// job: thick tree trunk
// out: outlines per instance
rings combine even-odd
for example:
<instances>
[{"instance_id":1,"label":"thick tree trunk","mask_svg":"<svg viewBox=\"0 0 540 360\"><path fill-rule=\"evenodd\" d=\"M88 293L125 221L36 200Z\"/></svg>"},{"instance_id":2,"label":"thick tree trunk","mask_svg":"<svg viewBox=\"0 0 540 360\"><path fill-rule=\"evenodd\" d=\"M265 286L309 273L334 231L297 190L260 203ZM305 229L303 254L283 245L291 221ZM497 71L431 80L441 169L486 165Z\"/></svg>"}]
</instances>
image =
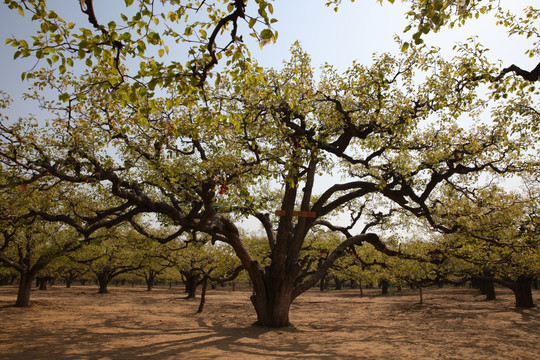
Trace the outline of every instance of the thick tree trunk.
<instances>
[{"instance_id":1,"label":"thick tree trunk","mask_svg":"<svg viewBox=\"0 0 540 360\"><path fill-rule=\"evenodd\" d=\"M289 318L290 304L291 306L292 301L290 292L281 292L270 294L269 298L263 299L258 298L255 294L251 299L257 314L257 324L262 326L273 327L284 327L290 325Z\"/></svg>"},{"instance_id":2,"label":"thick tree trunk","mask_svg":"<svg viewBox=\"0 0 540 360\"><path fill-rule=\"evenodd\" d=\"M185 291L188 295L187 294L187 299L194 299L196 296L196 292L198 280L198 276L189 273L185 273L184 275L185 279Z\"/></svg>"},{"instance_id":3,"label":"thick tree trunk","mask_svg":"<svg viewBox=\"0 0 540 360\"><path fill-rule=\"evenodd\" d=\"M39 286L39 290L43 290L41 291L47 290L47 277L40 277L38 278Z\"/></svg>"},{"instance_id":4,"label":"thick tree trunk","mask_svg":"<svg viewBox=\"0 0 540 360\"><path fill-rule=\"evenodd\" d=\"M486 300L488 301L495 300L496 298L495 290L494 286L494 282L488 278L493 277L493 273L489 268L485 268L483 271L483 276L482 278L477 280L477 283L481 293L485 295L486 295Z\"/></svg>"},{"instance_id":5,"label":"thick tree trunk","mask_svg":"<svg viewBox=\"0 0 540 360\"><path fill-rule=\"evenodd\" d=\"M492 281L484 280L483 280L479 282L480 292L485 295L486 295L486 300L489 301L495 300L496 298L495 290L494 285Z\"/></svg>"},{"instance_id":6,"label":"thick tree trunk","mask_svg":"<svg viewBox=\"0 0 540 360\"><path fill-rule=\"evenodd\" d=\"M98 280L99 288L98 293L101 294L105 294L109 293L108 288L108 284L109 284L111 279L108 276L104 275L98 275Z\"/></svg>"},{"instance_id":7,"label":"thick tree trunk","mask_svg":"<svg viewBox=\"0 0 540 360\"><path fill-rule=\"evenodd\" d=\"M519 308L530 308L534 307L532 295L532 278L524 276L519 276L516 281L514 285L511 289L514 293L516 301L515 307Z\"/></svg>"},{"instance_id":8,"label":"thick tree trunk","mask_svg":"<svg viewBox=\"0 0 540 360\"><path fill-rule=\"evenodd\" d=\"M18 287L17 299L15 305L17 307L28 307L30 302L30 298L31 290L33 282L33 276L28 273L21 273L20 276L19 289Z\"/></svg>"}]
</instances>

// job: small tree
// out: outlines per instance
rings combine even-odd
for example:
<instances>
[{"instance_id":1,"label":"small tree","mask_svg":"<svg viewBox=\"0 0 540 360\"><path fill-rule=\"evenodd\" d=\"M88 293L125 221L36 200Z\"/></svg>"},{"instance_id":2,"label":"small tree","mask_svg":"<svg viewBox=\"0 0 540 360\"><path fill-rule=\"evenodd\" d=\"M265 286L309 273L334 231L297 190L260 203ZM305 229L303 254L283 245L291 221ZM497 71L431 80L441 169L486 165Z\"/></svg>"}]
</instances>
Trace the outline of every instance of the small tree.
<instances>
[{"instance_id":1,"label":"small tree","mask_svg":"<svg viewBox=\"0 0 540 360\"><path fill-rule=\"evenodd\" d=\"M80 235L66 224L44 221L35 216L28 216L27 209L33 206L43 209L59 206L54 203L36 187L24 184L16 187L5 183L0 186L2 205L0 209L0 261L3 265L11 268L19 273L19 287L15 305L19 307L29 307L31 290L34 279L41 272L46 271L48 266L56 260L66 254L77 250L84 244Z\"/></svg>"},{"instance_id":2,"label":"small tree","mask_svg":"<svg viewBox=\"0 0 540 360\"><path fill-rule=\"evenodd\" d=\"M119 227L103 233L93 243L89 244L80 250L69 256L71 260L87 267L88 271L92 273L98 281L99 286L98 293L105 294L109 292L108 287L109 283L117 276L125 273L132 272L141 268L144 262L144 255L140 248L140 244L144 239L134 234L124 227ZM133 238L138 238L138 240L133 241Z\"/></svg>"}]
</instances>

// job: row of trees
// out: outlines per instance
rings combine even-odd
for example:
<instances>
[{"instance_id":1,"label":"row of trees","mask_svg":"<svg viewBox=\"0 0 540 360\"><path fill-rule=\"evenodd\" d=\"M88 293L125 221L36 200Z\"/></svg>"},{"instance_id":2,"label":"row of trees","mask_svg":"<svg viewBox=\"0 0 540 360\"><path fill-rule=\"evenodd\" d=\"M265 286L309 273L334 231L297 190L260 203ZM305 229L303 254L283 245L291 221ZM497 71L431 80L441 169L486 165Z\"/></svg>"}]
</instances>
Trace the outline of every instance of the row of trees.
<instances>
[{"instance_id":1,"label":"row of trees","mask_svg":"<svg viewBox=\"0 0 540 360\"><path fill-rule=\"evenodd\" d=\"M414 265L384 265L390 270L425 269L416 282L451 280L460 274L451 271L458 260L477 266L484 263L489 278L522 290L538 272L538 233L535 211L538 158L533 149L538 143L538 68L528 72L515 65L502 68L488 60L488 52L477 42L461 44L452 60L445 59L437 49L422 45L424 35L447 24L455 24L491 11L512 34L524 34L534 40L528 54L537 55L537 8L526 8L521 19L494 7L497 1L411 1L411 27L418 28L410 41L399 41L400 54L378 54L370 66L355 63L342 74L328 64L316 77L308 56L297 43L291 49L291 58L279 69L261 69L252 58L239 32L244 21L248 32L264 44L275 39L271 1L194 2L139 0L125 0L126 11L106 24L99 21L90 0L79 3L91 26L82 28L61 18L45 1L5 1L9 7L30 14L40 25L31 44L20 38L7 39L16 48L15 57L35 57L48 63L22 75L34 83L29 98L39 101L50 117L46 123L26 116L16 120L3 119L0 128L1 189L24 203L14 209L4 206L1 218L9 223L3 237L8 244L20 223L28 237L27 226L48 222L58 227L54 234L71 233L57 249L63 253L92 242L125 225L140 235L129 237L134 249L145 239L167 244L194 233L206 235L211 244L228 244L253 285L252 301L260 325L281 327L289 324L289 308L294 299L319 282L346 253L368 248L403 261L415 261ZM238 226L248 216L260 221L268 252L263 262L247 245L249 240ZM490 185L493 180L516 176L529 176L533 182L529 194L508 194ZM406 221L413 238L432 231L442 234L436 242L408 241L400 245L386 240L401 233ZM321 233L332 238L335 246L315 261L304 253ZM166 55L174 42L191 44L184 63ZM39 201L23 200L39 193ZM490 220L500 222L500 227L488 226ZM499 276L497 262L505 263ZM500 204L490 195L501 196ZM514 201L527 207L511 206Z\"/></svg>"},{"instance_id":2,"label":"row of trees","mask_svg":"<svg viewBox=\"0 0 540 360\"><path fill-rule=\"evenodd\" d=\"M495 187L468 197L448 197L461 203L446 208L437 215L460 226L460 231L445 237L419 240L390 238L385 242L400 251L394 256L388 256L371 246L364 246L356 250L353 246L345 250L345 255L336 260L320 280L321 291L329 278L338 287L347 280L357 284L380 284L384 294L390 284L420 289L425 286L448 283L460 284L469 281L482 284L490 300L495 298L493 284L496 283L514 290L517 307L533 307L532 283L537 280L540 267L539 244L533 230L537 221L538 199L525 199ZM74 281L96 281L102 294L107 293L109 282L123 274L129 274L129 278L144 280L149 291L157 281L184 282L188 298L194 298L197 287L210 279L219 282L236 279L242 267L228 246L212 246L195 233L188 237L161 244L143 236L132 228L121 226L84 241L69 227L40 220L36 217L23 222L3 223L4 234L0 257L4 266L3 277L14 279L19 276L19 289L16 306L29 305L31 285L34 279L43 280L40 285L45 286L47 279L63 279L68 287ZM319 231L307 239L300 255L307 271L315 271L342 240L332 232ZM245 244L250 252L256 255L259 263L268 265L270 250L263 238L251 236ZM243 273L239 281L246 281L247 277ZM14 203L15 208L20 210L23 205Z\"/></svg>"},{"instance_id":3,"label":"row of trees","mask_svg":"<svg viewBox=\"0 0 540 360\"><path fill-rule=\"evenodd\" d=\"M21 223L3 222L4 231L0 251L0 267L3 279L10 279L10 283L18 277L19 288L15 306L29 306L31 289L35 280L45 288L47 280L62 279L68 288L74 280L85 282L91 279L99 285L99 293L108 293L108 286L112 280L123 274L145 281L148 291L152 289L156 281L181 282L185 284L188 298L194 298L196 289L206 278L219 282L231 275L239 272L239 264L230 250L224 246L210 246L196 236L186 240L180 239L163 245L144 238L138 233L123 226L116 228L112 231L104 231L91 239L81 239L80 235L67 227L33 218Z\"/></svg>"}]
</instances>

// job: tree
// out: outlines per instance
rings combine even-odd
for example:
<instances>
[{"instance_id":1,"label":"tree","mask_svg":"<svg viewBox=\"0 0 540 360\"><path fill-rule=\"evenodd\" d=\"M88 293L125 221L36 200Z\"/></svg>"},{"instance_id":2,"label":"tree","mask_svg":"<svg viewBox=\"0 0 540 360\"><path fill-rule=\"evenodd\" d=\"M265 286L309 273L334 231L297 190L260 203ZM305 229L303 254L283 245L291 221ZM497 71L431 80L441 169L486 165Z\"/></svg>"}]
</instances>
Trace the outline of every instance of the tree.
<instances>
[{"instance_id":1,"label":"tree","mask_svg":"<svg viewBox=\"0 0 540 360\"><path fill-rule=\"evenodd\" d=\"M173 252L177 249L174 249L175 245L172 241L164 245L160 244L157 242L147 239L146 241L142 241L140 245L142 254L144 261L142 266L143 267L136 271L137 275L143 277L146 283L148 292L152 290L157 280L165 274L167 270L173 268L175 264Z\"/></svg>"},{"instance_id":2,"label":"tree","mask_svg":"<svg viewBox=\"0 0 540 360\"><path fill-rule=\"evenodd\" d=\"M65 255L57 260L57 265L54 271L56 276L57 276L64 280L66 288L70 288L72 284L75 280L81 280L88 273L88 269L84 265L74 262L69 259L68 255Z\"/></svg>"},{"instance_id":3,"label":"tree","mask_svg":"<svg viewBox=\"0 0 540 360\"><path fill-rule=\"evenodd\" d=\"M63 224L44 221L36 216L18 216L25 214L28 209L34 207L44 209L61 208L38 190L40 189L31 185L19 187L14 187L10 184L6 172L3 172L0 187L0 195L2 203L0 210L0 263L15 270L19 273L19 286L15 306L22 307L29 307L32 284L37 274L44 271L57 259L80 248L84 244L79 234L70 227Z\"/></svg>"},{"instance_id":4,"label":"tree","mask_svg":"<svg viewBox=\"0 0 540 360\"><path fill-rule=\"evenodd\" d=\"M223 244L211 246L208 242L200 238L196 233L192 233L191 238L181 245L181 246L176 252L174 262L183 279L188 300L196 297L197 286L203 285L203 292L205 292L207 283L209 279L215 282L224 282L234 280L242 268L236 258L232 256L230 249L227 245Z\"/></svg>"},{"instance_id":5,"label":"tree","mask_svg":"<svg viewBox=\"0 0 540 360\"><path fill-rule=\"evenodd\" d=\"M471 274L473 279L497 283L511 289L515 295L516 307L527 308L534 306L531 289L533 280L540 275L540 241L538 235L538 186L530 188L527 194L510 193L496 186L492 186L472 193L458 193L451 191L445 207L440 209L439 216L445 221L460 227L459 231L446 237L442 242L450 255L474 264L477 269L475 274Z\"/></svg>"},{"instance_id":6,"label":"tree","mask_svg":"<svg viewBox=\"0 0 540 360\"><path fill-rule=\"evenodd\" d=\"M72 254L69 258L74 262L85 265L89 271L96 277L99 287L98 292L105 295L109 292L108 287L109 283L117 276L140 269L143 265L144 261L144 257L141 248L142 239L138 236L129 233L129 230L124 227L119 227L102 234L98 240L89 244L77 252Z\"/></svg>"},{"instance_id":7,"label":"tree","mask_svg":"<svg viewBox=\"0 0 540 360\"><path fill-rule=\"evenodd\" d=\"M261 325L282 327L289 323L289 309L293 300L320 280L337 259L353 246L370 243L379 251L396 256L398 251L389 249L377 234L364 232L351 226L338 245L314 271L307 271L300 255L308 235L317 226L344 233L332 220L341 212L351 213L352 225L365 221L353 207L368 203L373 195L426 220L433 227L445 232L452 232L431 215L442 185L473 187L480 172L510 173L527 169L528 163L520 154L535 133L508 130L526 116L533 116L538 92L521 78L499 77L500 69L487 61L482 46L463 45L458 59L445 62L433 48L410 49L396 58L386 54L378 56L371 67L354 64L342 75L328 65L317 84L308 57L298 46L293 47L291 60L280 71L269 69L264 71L230 47L223 51L232 61L218 73L214 84L208 84L207 64L214 64L211 38L194 55L203 54L185 66L166 66L153 60L139 62L134 76L127 77L129 64L116 61L125 54L143 54L145 42L137 49L105 42L113 31L109 28L92 43L83 33L82 44L73 45L79 57L93 56L92 66L83 73L84 82L59 65L60 80L54 70L39 70L31 74L37 89L58 89L60 102L44 103L54 114L49 128L30 128L28 120L0 128L4 135L1 157L5 163L23 169L22 182L38 182L50 177L67 184L83 184L100 189L97 195L114 198L114 205L96 211L83 220L72 212L63 215L61 219L87 237L102 227L129 221L145 213L157 214L174 225L170 233L157 241L168 242L185 232L197 231L231 246L251 279L254 293L251 299ZM247 249L234 219L250 215L256 217L263 227L270 250L270 263L262 267ZM465 129L458 121L462 114L475 114L489 105L495 108L490 124L476 123ZM67 43L56 48L45 47L52 63L71 51ZM323 173L345 176L340 183L322 184L323 190L316 195ZM11 40L24 56L34 54L20 41ZM486 83L494 84L484 99L478 90ZM57 220L60 215L33 211L44 219ZM238 15L244 3L235 2L228 11ZM16 148L28 149L22 162ZM216 29L221 30L220 20L228 17L216 16ZM514 106L521 101L530 101L527 108ZM148 32L143 39L150 41L157 37ZM258 10L271 7L261 0ZM261 31L262 40L274 33ZM60 28L69 35L69 26ZM192 69L189 75L179 70Z\"/></svg>"}]
</instances>

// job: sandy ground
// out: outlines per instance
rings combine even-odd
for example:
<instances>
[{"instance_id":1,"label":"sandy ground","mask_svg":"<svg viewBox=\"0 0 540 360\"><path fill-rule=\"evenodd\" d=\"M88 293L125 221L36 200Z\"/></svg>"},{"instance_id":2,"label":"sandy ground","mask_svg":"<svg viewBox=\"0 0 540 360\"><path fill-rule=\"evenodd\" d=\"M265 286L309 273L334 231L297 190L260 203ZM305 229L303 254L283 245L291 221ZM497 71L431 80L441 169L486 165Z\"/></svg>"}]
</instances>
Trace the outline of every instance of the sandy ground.
<instances>
[{"instance_id":1,"label":"sandy ground","mask_svg":"<svg viewBox=\"0 0 540 360\"><path fill-rule=\"evenodd\" d=\"M0 359L282 359L540 359L540 307L524 310L514 310L512 293L504 289L497 289L498 300L486 303L476 290L459 288L429 289L424 291L424 304L420 306L418 293L411 291L380 296L376 290L367 291L361 298L358 290L327 291L323 293L312 290L298 298L292 306L290 318L293 326L280 329L269 329L250 325L257 319L250 303L248 290L232 292L229 288L209 291L205 311L196 315L198 301L185 300L181 289L158 288L149 293L142 288L110 287L111 294L99 295L94 287L73 287L69 289L57 286L45 291L33 290L31 308L16 308L11 306L15 300L16 288L12 286L0 287ZM540 292L533 293L535 303L540 304Z\"/></svg>"}]
</instances>

